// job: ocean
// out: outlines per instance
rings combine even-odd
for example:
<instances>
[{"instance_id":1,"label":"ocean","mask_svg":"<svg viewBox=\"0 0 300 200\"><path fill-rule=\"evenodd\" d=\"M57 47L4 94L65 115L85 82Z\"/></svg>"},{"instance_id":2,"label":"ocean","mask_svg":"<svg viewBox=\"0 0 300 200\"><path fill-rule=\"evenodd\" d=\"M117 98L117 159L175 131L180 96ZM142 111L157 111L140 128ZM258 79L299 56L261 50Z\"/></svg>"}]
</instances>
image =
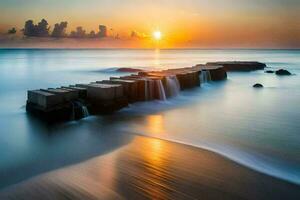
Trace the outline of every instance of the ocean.
<instances>
[{"instance_id":1,"label":"ocean","mask_svg":"<svg viewBox=\"0 0 300 200\"><path fill-rule=\"evenodd\" d=\"M254 170L300 185L300 50L199 50L195 49L167 50L83 49L79 50L61 49L0 49L0 189L22 181L39 174L84 161L93 157L106 154L129 143L133 135L140 135L178 142L210 150ZM125 74L115 71L120 67L129 67L153 70L191 66L212 61L259 61L267 64L268 69L272 70L283 68L295 74L287 77L281 77L261 71L247 72L229 72L227 81L205 83L202 87L180 92L179 96L163 101L136 103L111 115L101 116L90 116L85 119L52 125L47 125L36 118L27 114L25 109L27 90L90 82L106 79L112 76L120 76ZM255 89L251 86L256 83L263 83L264 89Z\"/></svg>"}]
</instances>

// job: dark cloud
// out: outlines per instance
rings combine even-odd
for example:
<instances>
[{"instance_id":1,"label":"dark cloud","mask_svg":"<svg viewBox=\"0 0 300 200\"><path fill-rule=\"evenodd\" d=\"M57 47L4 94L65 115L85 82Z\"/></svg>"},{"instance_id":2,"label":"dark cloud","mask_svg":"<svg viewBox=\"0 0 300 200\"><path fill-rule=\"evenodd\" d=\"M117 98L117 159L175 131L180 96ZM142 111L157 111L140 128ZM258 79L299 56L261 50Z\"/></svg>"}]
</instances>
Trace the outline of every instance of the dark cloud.
<instances>
[{"instance_id":1,"label":"dark cloud","mask_svg":"<svg viewBox=\"0 0 300 200\"><path fill-rule=\"evenodd\" d=\"M66 22L62 22L59 24L60 23L56 23L52 32L51 36L53 37L57 37L57 38L61 37L65 37L66 35L66 33L65 33L68 23Z\"/></svg>"},{"instance_id":2,"label":"dark cloud","mask_svg":"<svg viewBox=\"0 0 300 200\"><path fill-rule=\"evenodd\" d=\"M99 37L107 37L108 35L107 31L107 27L104 25L99 25L99 34L98 32Z\"/></svg>"},{"instance_id":3,"label":"dark cloud","mask_svg":"<svg viewBox=\"0 0 300 200\"><path fill-rule=\"evenodd\" d=\"M25 22L25 28L24 26L23 32L25 36L34 36L36 35L35 31L36 33L35 29L35 25L34 25L32 20L29 20Z\"/></svg>"},{"instance_id":4,"label":"dark cloud","mask_svg":"<svg viewBox=\"0 0 300 200\"><path fill-rule=\"evenodd\" d=\"M90 33L87 33L82 26L79 26L68 35L67 36L66 31L68 24L68 22L64 22L56 23L53 30L51 34L49 33L49 29L48 22L44 19L42 19L38 24L34 24L33 20L27 20L25 23L24 29L22 29L24 36L31 37L49 37L49 36L57 38L67 37L74 38L101 38L108 37L108 30L107 26L103 25L99 25L99 32L96 33L93 29ZM14 30L10 30L12 31L11 34Z\"/></svg>"},{"instance_id":5,"label":"dark cloud","mask_svg":"<svg viewBox=\"0 0 300 200\"><path fill-rule=\"evenodd\" d=\"M89 38L96 38L97 36L95 32L95 31L92 30L88 35Z\"/></svg>"},{"instance_id":6,"label":"dark cloud","mask_svg":"<svg viewBox=\"0 0 300 200\"><path fill-rule=\"evenodd\" d=\"M10 34L15 34L17 32L16 28L12 27L14 28L9 29L7 33Z\"/></svg>"},{"instance_id":7,"label":"dark cloud","mask_svg":"<svg viewBox=\"0 0 300 200\"><path fill-rule=\"evenodd\" d=\"M42 19L36 26L31 19L25 22L25 26L23 30L24 31L24 35L27 36L45 37L49 36L49 31L48 22L44 19Z\"/></svg>"},{"instance_id":8,"label":"dark cloud","mask_svg":"<svg viewBox=\"0 0 300 200\"><path fill-rule=\"evenodd\" d=\"M97 34L96 32L92 30L89 34L86 34L86 32L81 26L77 27L76 31L73 31L71 32L69 37L74 38L103 38L108 36L108 34L107 27L103 25L99 25L99 31Z\"/></svg>"},{"instance_id":9,"label":"dark cloud","mask_svg":"<svg viewBox=\"0 0 300 200\"><path fill-rule=\"evenodd\" d=\"M81 26L80 26L76 28L76 31L72 31L70 34L70 37L75 38L83 38L87 37L86 32Z\"/></svg>"}]
</instances>

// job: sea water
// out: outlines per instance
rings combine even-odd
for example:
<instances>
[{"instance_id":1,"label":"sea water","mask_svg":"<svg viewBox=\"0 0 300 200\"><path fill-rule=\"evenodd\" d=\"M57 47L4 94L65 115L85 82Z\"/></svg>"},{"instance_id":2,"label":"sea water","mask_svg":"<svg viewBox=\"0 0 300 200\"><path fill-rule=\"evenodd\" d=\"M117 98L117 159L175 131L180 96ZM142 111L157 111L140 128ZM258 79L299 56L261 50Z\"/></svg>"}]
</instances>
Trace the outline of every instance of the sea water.
<instances>
[{"instance_id":1,"label":"sea water","mask_svg":"<svg viewBox=\"0 0 300 200\"><path fill-rule=\"evenodd\" d=\"M2 49L0 53L0 189L39 174L68 165L80 162L116 149L130 142L132 135L141 135L174 141L208 149L255 170L292 182L300 184L300 50L150 50L64 50ZM120 76L125 74L115 72L118 67L132 67L153 70L182 67L188 67L196 64L224 60L259 61L266 63L270 70L284 68L296 75L281 77L261 71L247 72L229 72L227 81L204 83L201 87L181 92L176 96L165 101L156 101L132 104L127 108L108 116L90 116L82 120L53 125L47 125L32 116L27 114L25 108L27 90L52 87L103 80L113 76ZM264 89L255 89L251 86L256 83L264 84Z\"/></svg>"}]
</instances>

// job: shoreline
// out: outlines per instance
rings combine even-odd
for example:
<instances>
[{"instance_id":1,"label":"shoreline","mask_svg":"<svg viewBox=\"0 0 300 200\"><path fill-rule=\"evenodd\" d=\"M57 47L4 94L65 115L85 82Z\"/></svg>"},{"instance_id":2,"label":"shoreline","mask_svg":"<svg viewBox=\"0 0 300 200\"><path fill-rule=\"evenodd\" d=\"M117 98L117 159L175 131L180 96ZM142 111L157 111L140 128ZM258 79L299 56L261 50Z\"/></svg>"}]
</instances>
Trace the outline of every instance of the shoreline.
<instances>
[{"instance_id":1,"label":"shoreline","mask_svg":"<svg viewBox=\"0 0 300 200\"><path fill-rule=\"evenodd\" d=\"M134 133L133 136L137 136L149 138L154 139L158 139L167 142L169 142L177 144L182 145L193 148L199 149L205 151L209 151L207 152L213 153L221 157L237 164L250 170L252 170L263 175L269 176L279 180L282 181L295 185L299 186L300 188L300 182L298 183L291 180L282 176L282 177L278 175L275 173L271 173L266 170L259 169L253 165L251 165L246 161L242 161L236 158L225 153L222 153L221 150L214 149L214 148L209 146L208 144L207 146L201 145L195 145L192 143L183 142L178 140L169 139L156 137L152 136L148 136L141 134Z\"/></svg>"},{"instance_id":2,"label":"shoreline","mask_svg":"<svg viewBox=\"0 0 300 200\"><path fill-rule=\"evenodd\" d=\"M203 148L160 139L142 136L135 136L130 143L111 152L74 165L69 166L34 177L28 180L9 187L0 192L1 199L17 198L30 199L39 198L47 199L46 196L50 199L67 199L68 196L74 199L93 199L97 198L112 199L135 198L142 199L146 198L179 199L201 198L208 199L296 199L300 198L300 186L253 170L214 152Z\"/></svg>"}]
</instances>

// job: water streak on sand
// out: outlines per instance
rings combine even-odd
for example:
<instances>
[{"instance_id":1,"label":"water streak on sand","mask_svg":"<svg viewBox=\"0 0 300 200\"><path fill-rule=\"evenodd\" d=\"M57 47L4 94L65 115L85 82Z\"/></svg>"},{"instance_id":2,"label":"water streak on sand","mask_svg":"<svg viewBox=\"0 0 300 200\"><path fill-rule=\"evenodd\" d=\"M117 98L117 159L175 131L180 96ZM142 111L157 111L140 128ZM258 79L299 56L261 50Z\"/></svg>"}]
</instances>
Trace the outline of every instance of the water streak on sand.
<instances>
[{"instance_id":1,"label":"water streak on sand","mask_svg":"<svg viewBox=\"0 0 300 200\"><path fill-rule=\"evenodd\" d=\"M291 200L296 199L300 194L299 186L287 183L264 175L240 166L211 152L187 146L152 138L139 137L135 137L131 143L123 148L103 156L97 157L85 162L46 174L31 180L7 189L0 194L0 198L4 200L11 198L34 199L107 199L196 199L201 198L208 199L255 199L257 200L270 199L274 200L283 198Z\"/></svg>"}]
</instances>

